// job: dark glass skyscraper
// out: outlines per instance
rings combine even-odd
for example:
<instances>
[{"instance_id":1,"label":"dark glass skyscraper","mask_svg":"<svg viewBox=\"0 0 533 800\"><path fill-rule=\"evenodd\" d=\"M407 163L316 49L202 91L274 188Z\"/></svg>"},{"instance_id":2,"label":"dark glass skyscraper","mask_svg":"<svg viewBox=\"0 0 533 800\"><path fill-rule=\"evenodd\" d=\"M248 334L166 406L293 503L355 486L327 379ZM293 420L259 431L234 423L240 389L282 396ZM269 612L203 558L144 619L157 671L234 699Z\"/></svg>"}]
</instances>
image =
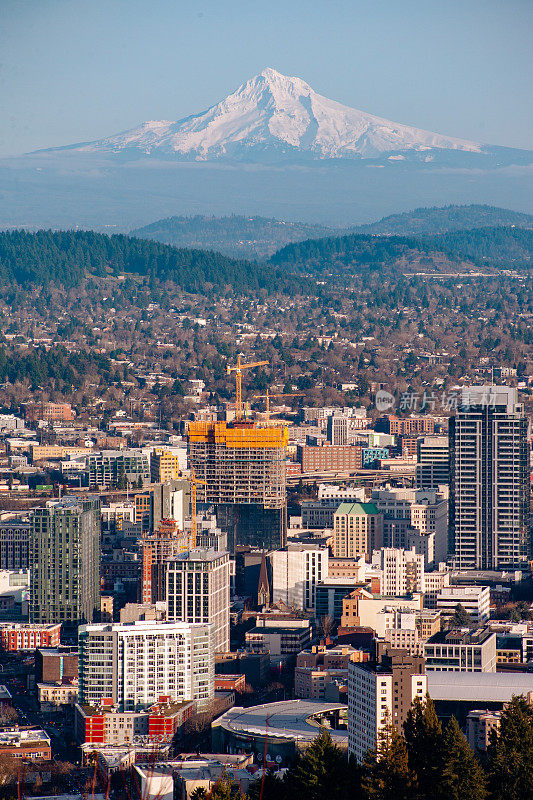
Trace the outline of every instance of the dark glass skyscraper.
<instances>
[{"instance_id":1,"label":"dark glass skyscraper","mask_svg":"<svg viewBox=\"0 0 533 800\"><path fill-rule=\"evenodd\" d=\"M450 420L449 440L450 444L450 550L454 554L456 568L464 570L510 569L523 567L531 556L531 544L529 530L529 458L527 442L528 423L522 406L518 401L516 389L504 386L480 386L464 389L458 410Z\"/></svg>"}]
</instances>

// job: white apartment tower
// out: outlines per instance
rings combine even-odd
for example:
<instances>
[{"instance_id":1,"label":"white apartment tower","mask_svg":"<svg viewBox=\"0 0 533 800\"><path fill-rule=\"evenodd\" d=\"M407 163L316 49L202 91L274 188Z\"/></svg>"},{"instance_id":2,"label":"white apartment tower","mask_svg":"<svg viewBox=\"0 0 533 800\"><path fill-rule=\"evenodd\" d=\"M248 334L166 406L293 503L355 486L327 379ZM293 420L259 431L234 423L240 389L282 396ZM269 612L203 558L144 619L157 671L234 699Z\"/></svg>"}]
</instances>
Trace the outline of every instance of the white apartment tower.
<instances>
[{"instance_id":1,"label":"white apartment tower","mask_svg":"<svg viewBox=\"0 0 533 800\"><path fill-rule=\"evenodd\" d=\"M391 651L390 655L386 652L378 662L357 663L351 662L348 669L348 750L361 764L368 750L375 749L382 729L388 718L401 733L407 713L415 697L422 699L426 695L427 685L423 658L411 655L404 651Z\"/></svg>"},{"instance_id":2,"label":"white apartment tower","mask_svg":"<svg viewBox=\"0 0 533 800\"><path fill-rule=\"evenodd\" d=\"M97 624L81 626L79 630L79 704L98 705L103 698L109 699L123 711L144 710L164 698L174 702L195 700L199 707L207 705L214 698L214 656L211 625L203 624L143 622L124 624Z\"/></svg>"},{"instance_id":3,"label":"white apartment tower","mask_svg":"<svg viewBox=\"0 0 533 800\"><path fill-rule=\"evenodd\" d=\"M381 595L388 597L397 597L404 596L409 593L424 591L424 557L413 550L406 550L394 548L384 548L373 553L371 565L381 571Z\"/></svg>"}]
</instances>

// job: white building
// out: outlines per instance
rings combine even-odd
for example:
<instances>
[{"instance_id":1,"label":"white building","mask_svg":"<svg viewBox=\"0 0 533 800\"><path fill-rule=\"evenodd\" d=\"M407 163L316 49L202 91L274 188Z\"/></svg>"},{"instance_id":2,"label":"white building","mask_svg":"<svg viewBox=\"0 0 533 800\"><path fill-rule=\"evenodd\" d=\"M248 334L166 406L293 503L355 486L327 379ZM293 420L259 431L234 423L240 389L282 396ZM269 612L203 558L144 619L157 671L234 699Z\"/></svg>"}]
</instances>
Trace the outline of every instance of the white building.
<instances>
[{"instance_id":1,"label":"white building","mask_svg":"<svg viewBox=\"0 0 533 800\"><path fill-rule=\"evenodd\" d=\"M442 589L449 586L450 582L450 573L445 563L440 563L437 570L430 572L425 572L424 577L424 606L427 608L436 608L437 604L437 597Z\"/></svg>"},{"instance_id":2,"label":"white building","mask_svg":"<svg viewBox=\"0 0 533 800\"><path fill-rule=\"evenodd\" d=\"M335 485L325 484L319 484L318 489L318 500L327 500L338 501L338 504L351 501L356 502L358 501L363 502L367 499L365 487L343 487Z\"/></svg>"},{"instance_id":3,"label":"white building","mask_svg":"<svg viewBox=\"0 0 533 800\"><path fill-rule=\"evenodd\" d=\"M166 580L167 620L194 623L211 623L213 627L213 646L215 652L228 652L230 648L230 631L229 616L230 594L230 566L228 553L212 550L195 549L183 553L167 562Z\"/></svg>"},{"instance_id":4,"label":"white building","mask_svg":"<svg viewBox=\"0 0 533 800\"><path fill-rule=\"evenodd\" d=\"M474 622L484 622L488 620L490 616L490 588L487 586L444 586L437 596L437 608L444 614L453 614L458 604L464 607L467 612L472 616Z\"/></svg>"},{"instance_id":5,"label":"white building","mask_svg":"<svg viewBox=\"0 0 533 800\"><path fill-rule=\"evenodd\" d=\"M380 663L350 663L348 670L348 751L361 763L368 751L376 747L380 732L388 718L400 732L408 711L415 697L424 698L427 687L427 682L422 658L398 652L383 656Z\"/></svg>"},{"instance_id":6,"label":"white building","mask_svg":"<svg viewBox=\"0 0 533 800\"><path fill-rule=\"evenodd\" d=\"M422 592L424 587L424 557L413 550L405 550L397 548L383 548L372 553L372 566L381 571L381 594L385 596L403 596L411 592Z\"/></svg>"},{"instance_id":7,"label":"white building","mask_svg":"<svg viewBox=\"0 0 533 800\"><path fill-rule=\"evenodd\" d=\"M324 579L328 574L329 552L327 548L311 544L290 544L281 550L277 550L272 553L273 595L273 603L283 600L290 608L313 612L315 608L315 590L316 584Z\"/></svg>"},{"instance_id":8,"label":"white building","mask_svg":"<svg viewBox=\"0 0 533 800\"><path fill-rule=\"evenodd\" d=\"M84 625L79 628L79 700L81 704L97 705L104 698L108 698L122 710L141 710L151 706L165 696L174 702L196 700L199 706L204 706L214 698L214 655L211 625L203 624L142 622L127 624L102 624Z\"/></svg>"},{"instance_id":9,"label":"white building","mask_svg":"<svg viewBox=\"0 0 533 800\"><path fill-rule=\"evenodd\" d=\"M435 489L409 489L389 487L385 489L377 489L372 491L372 500L384 517L384 544L388 547L408 548L415 546L416 551L426 555L426 567L430 567L446 559L448 547L448 500ZM419 544L416 536L410 542L408 535L417 532L419 537L427 536L430 541L427 545Z\"/></svg>"},{"instance_id":10,"label":"white building","mask_svg":"<svg viewBox=\"0 0 533 800\"><path fill-rule=\"evenodd\" d=\"M423 595L419 593L415 593L411 596L384 597L380 596L365 596L369 593L364 593L358 602L358 608L359 624L363 627L370 627L380 635L384 636L384 628L379 628L379 621L385 619L379 615L384 611L390 611L396 609L413 612L422 611L423 605Z\"/></svg>"}]
</instances>

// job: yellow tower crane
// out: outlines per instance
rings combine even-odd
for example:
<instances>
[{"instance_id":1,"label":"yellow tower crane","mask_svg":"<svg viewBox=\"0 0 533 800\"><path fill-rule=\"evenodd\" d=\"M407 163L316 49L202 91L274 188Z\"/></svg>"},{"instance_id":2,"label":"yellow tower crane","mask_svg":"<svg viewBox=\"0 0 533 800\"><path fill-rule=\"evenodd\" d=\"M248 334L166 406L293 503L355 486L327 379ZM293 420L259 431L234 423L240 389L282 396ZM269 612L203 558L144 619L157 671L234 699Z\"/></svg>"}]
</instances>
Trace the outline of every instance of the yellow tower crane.
<instances>
[{"instance_id":1,"label":"yellow tower crane","mask_svg":"<svg viewBox=\"0 0 533 800\"><path fill-rule=\"evenodd\" d=\"M194 469L192 469L188 481L190 486L191 504L191 526L190 549L196 549L197 527L197 521L196 514L197 504L196 489L197 485L206 485L206 481L200 480L195 477Z\"/></svg>"},{"instance_id":2,"label":"yellow tower crane","mask_svg":"<svg viewBox=\"0 0 533 800\"><path fill-rule=\"evenodd\" d=\"M305 396L305 393L270 393L268 388L265 395L254 395L253 398L258 399L262 398L266 399L266 418L268 422L270 418L270 398L277 397L275 398L286 397L301 397Z\"/></svg>"},{"instance_id":3,"label":"yellow tower crane","mask_svg":"<svg viewBox=\"0 0 533 800\"><path fill-rule=\"evenodd\" d=\"M269 361L260 361L247 364L241 363L240 353L237 357L237 364L232 366L227 365L227 374L230 375L232 371L236 373L236 421L242 420L242 370L265 365L268 365Z\"/></svg>"}]
</instances>

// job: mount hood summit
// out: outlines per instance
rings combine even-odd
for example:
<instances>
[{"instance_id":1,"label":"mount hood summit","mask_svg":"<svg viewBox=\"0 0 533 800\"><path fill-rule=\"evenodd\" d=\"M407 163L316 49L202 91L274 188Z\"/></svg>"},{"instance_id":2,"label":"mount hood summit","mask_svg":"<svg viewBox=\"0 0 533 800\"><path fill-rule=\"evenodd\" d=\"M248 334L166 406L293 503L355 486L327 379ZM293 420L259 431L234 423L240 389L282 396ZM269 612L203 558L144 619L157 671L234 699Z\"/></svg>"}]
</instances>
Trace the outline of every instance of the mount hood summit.
<instances>
[{"instance_id":1,"label":"mount hood summit","mask_svg":"<svg viewBox=\"0 0 533 800\"><path fill-rule=\"evenodd\" d=\"M349 107L318 94L303 79L285 76L273 69L268 68L249 80L222 101L203 112L177 121L147 121L135 128L100 140L50 149L41 152L75 151L81 153L96 153L119 156L126 159L144 157L175 160L210 161L225 159L240 161L259 161L274 156L282 159L303 157L314 160L355 158L401 160L414 157L421 161L432 161L436 152L453 151L480 155L490 149L478 143L442 135L391 121Z\"/></svg>"}]
</instances>

